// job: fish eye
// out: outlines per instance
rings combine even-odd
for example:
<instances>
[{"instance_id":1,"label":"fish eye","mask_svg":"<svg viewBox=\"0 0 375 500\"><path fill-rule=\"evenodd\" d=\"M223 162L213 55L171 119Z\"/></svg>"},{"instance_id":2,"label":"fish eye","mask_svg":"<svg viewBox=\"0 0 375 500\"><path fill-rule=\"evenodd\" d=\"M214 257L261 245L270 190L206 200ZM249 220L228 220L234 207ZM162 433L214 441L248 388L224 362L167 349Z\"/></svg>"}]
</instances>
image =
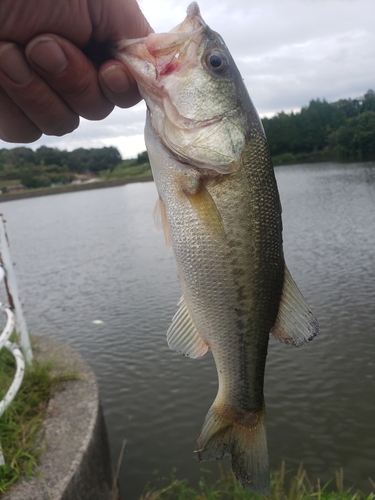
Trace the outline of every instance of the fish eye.
<instances>
[{"instance_id":1,"label":"fish eye","mask_svg":"<svg viewBox=\"0 0 375 500\"><path fill-rule=\"evenodd\" d=\"M210 65L214 68L219 68L222 64L222 60L219 55L214 54L209 57L209 61Z\"/></svg>"},{"instance_id":2,"label":"fish eye","mask_svg":"<svg viewBox=\"0 0 375 500\"><path fill-rule=\"evenodd\" d=\"M217 50L213 50L208 52L205 57L205 62L207 67L211 70L218 74L223 74L227 71L229 66L227 56L222 52Z\"/></svg>"}]
</instances>

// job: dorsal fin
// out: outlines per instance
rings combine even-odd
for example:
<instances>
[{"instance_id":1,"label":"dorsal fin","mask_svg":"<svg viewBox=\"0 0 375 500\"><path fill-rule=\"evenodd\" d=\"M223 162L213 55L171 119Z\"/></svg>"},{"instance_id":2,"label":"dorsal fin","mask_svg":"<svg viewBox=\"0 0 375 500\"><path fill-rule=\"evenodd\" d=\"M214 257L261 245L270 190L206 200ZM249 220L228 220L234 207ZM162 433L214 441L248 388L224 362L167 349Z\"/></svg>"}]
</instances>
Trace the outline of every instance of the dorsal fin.
<instances>
[{"instance_id":1,"label":"dorsal fin","mask_svg":"<svg viewBox=\"0 0 375 500\"><path fill-rule=\"evenodd\" d=\"M209 346L202 338L197 330L183 297L182 297L179 303L180 307L173 318L172 323L167 333L167 339L169 347L182 354L191 358L202 357L208 350Z\"/></svg>"},{"instance_id":2,"label":"dorsal fin","mask_svg":"<svg viewBox=\"0 0 375 500\"><path fill-rule=\"evenodd\" d=\"M171 248L171 239L169 227L166 213L166 209L163 201L159 196L157 200L154 208L153 215L155 227L159 230L163 230L166 244L167 248Z\"/></svg>"},{"instance_id":3,"label":"dorsal fin","mask_svg":"<svg viewBox=\"0 0 375 500\"><path fill-rule=\"evenodd\" d=\"M319 332L319 327L317 319L309 307L307 303L290 274L289 271L285 265L284 285L277 318L275 323L271 330L272 334L278 341L300 347L313 339Z\"/></svg>"}]
</instances>

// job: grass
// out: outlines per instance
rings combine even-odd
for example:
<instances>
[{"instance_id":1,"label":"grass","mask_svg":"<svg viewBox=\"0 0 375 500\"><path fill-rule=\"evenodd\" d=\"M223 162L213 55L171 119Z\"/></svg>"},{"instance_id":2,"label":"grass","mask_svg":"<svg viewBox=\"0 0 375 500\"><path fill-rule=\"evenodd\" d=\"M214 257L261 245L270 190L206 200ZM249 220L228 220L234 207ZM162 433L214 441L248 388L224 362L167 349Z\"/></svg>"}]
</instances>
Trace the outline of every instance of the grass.
<instances>
[{"instance_id":1,"label":"grass","mask_svg":"<svg viewBox=\"0 0 375 500\"><path fill-rule=\"evenodd\" d=\"M139 164L136 159L131 159L129 160L124 160L112 170L102 170L98 172L98 180L103 181L126 181L127 179L132 180L137 178L141 179L152 175L151 168L149 162ZM54 190L59 187L72 186L68 183L53 187L49 186L30 188L22 191L22 192L47 191ZM0 178L0 190L5 191L6 186L21 184L20 179L2 180ZM20 191L16 191L8 194L18 194ZM75 187L82 187L82 185L80 184Z\"/></svg>"},{"instance_id":2,"label":"grass","mask_svg":"<svg viewBox=\"0 0 375 500\"><path fill-rule=\"evenodd\" d=\"M134 160L125 160L111 172L108 170L102 171L99 173L100 177L104 180L131 179L139 177L141 178L143 177L152 175L151 168L149 163L137 164L134 165Z\"/></svg>"},{"instance_id":3,"label":"grass","mask_svg":"<svg viewBox=\"0 0 375 500\"><path fill-rule=\"evenodd\" d=\"M78 378L76 373L57 374L53 372L53 360L41 363L34 361L32 367L27 368L21 387L16 397L0 419L0 440L6 464L0 468L0 495L9 489L20 478L30 476L34 473L40 456L43 450L41 435L42 425L47 413L48 402L56 390L60 390L64 381ZM197 488L191 487L185 479L178 479L174 470L170 478L157 479L155 486L148 485L144 493L139 500L261 500L265 498L250 492L239 485L230 471L226 472L220 468L221 474L220 480L213 484L205 477L201 478ZM344 489L343 471L336 472L334 481L321 485L319 479L314 485L309 479L305 470L301 464L295 474L287 473L284 461L278 471L271 476L271 500L375 500L375 493L365 494ZM4 348L0 353L0 399L4 396L13 379L15 371L14 357ZM375 484L370 480L371 484L375 491Z\"/></svg>"},{"instance_id":4,"label":"grass","mask_svg":"<svg viewBox=\"0 0 375 500\"><path fill-rule=\"evenodd\" d=\"M324 162L338 161L338 159L332 155L329 151L324 150L308 153L295 153L297 154L289 153L285 153L278 155L272 155L272 161L274 166L279 166L297 164L315 163Z\"/></svg>"},{"instance_id":5,"label":"grass","mask_svg":"<svg viewBox=\"0 0 375 500\"><path fill-rule=\"evenodd\" d=\"M0 442L6 462L4 466L0 467L0 495L10 488L19 478L31 476L34 472L39 458L43 450L41 436L42 424L46 416L49 400L55 391L61 389L63 381L78 378L74 373L56 374L52 372L53 361L48 361L41 363L34 361L32 367L27 367L22 384L15 398L0 419ZM13 356L4 348L0 353L0 400L4 396L12 381L15 371L15 364Z\"/></svg>"},{"instance_id":6,"label":"grass","mask_svg":"<svg viewBox=\"0 0 375 500\"><path fill-rule=\"evenodd\" d=\"M315 485L309 479L305 470L301 464L295 474L291 476L287 473L283 462L279 471L271 476L271 500L375 500L375 493L366 494L349 490L344 490L342 469L336 473L334 484L332 486L333 481L329 482L322 486L319 479ZM214 484L210 484L203 476L199 482L198 490L189 486L187 480L176 479L174 470L168 484L161 488L148 486L145 493L138 500L261 500L266 497L256 494L242 488L235 479L231 471L225 472L220 467L221 475L220 480ZM157 481L165 481L166 478Z\"/></svg>"}]
</instances>

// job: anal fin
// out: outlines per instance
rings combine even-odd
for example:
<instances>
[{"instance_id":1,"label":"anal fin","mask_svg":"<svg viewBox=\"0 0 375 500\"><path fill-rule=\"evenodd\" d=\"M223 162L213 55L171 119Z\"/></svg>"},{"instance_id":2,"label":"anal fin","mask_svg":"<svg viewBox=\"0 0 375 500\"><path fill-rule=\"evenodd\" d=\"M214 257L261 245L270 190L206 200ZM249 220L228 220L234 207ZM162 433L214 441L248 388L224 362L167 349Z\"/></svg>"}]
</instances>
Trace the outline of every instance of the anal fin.
<instances>
[{"instance_id":1,"label":"anal fin","mask_svg":"<svg viewBox=\"0 0 375 500\"><path fill-rule=\"evenodd\" d=\"M319 332L319 327L318 322L314 314L311 310L302 294L298 288L286 266L285 265L284 285L277 318L275 323L271 330L272 334L278 341L300 347L313 339Z\"/></svg>"},{"instance_id":2,"label":"anal fin","mask_svg":"<svg viewBox=\"0 0 375 500\"><path fill-rule=\"evenodd\" d=\"M191 358L195 358L202 357L208 350L209 346L203 339L197 330L183 297L182 297L179 303L180 307L179 309L173 318L172 323L167 333L167 340L170 348L182 354Z\"/></svg>"}]
</instances>

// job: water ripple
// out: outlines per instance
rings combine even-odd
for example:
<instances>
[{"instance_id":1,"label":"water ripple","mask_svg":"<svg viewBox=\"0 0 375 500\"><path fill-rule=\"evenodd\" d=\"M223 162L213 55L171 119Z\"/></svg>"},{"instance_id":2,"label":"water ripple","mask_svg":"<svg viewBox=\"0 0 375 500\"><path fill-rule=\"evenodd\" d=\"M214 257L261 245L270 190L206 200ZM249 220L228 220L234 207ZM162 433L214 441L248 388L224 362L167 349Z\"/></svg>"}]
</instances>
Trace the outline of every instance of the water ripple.
<instances>
[{"instance_id":1,"label":"water ripple","mask_svg":"<svg viewBox=\"0 0 375 500\"><path fill-rule=\"evenodd\" d=\"M200 472L192 454L205 414L216 394L217 377L211 354L200 360L190 360L168 350L165 335L181 295L172 254L165 248L163 236L154 229L151 213L157 196L153 182L113 188L8 202L0 207L7 220L12 253L28 323L32 332L55 337L72 345L90 362L98 378L112 451L113 463L117 460L123 438L128 440L120 478L123 498L136 500L155 469L166 475L175 465L182 475L197 482ZM336 469L343 467L347 482L368 490L367 476L374 477L375 417L374 307L375 301L375 168L370 165L327 165L281 167L277 172L283 208L284 234L286 260L294 277L321 322L321 335L305 348L295 350L271 340L266 375L266 394L271 467L276 469L284 458L291 468L303 461L308 470L324 481L332 477ZM203 465L217 475L217 464Z\"/></svg>"}]
</instances>

